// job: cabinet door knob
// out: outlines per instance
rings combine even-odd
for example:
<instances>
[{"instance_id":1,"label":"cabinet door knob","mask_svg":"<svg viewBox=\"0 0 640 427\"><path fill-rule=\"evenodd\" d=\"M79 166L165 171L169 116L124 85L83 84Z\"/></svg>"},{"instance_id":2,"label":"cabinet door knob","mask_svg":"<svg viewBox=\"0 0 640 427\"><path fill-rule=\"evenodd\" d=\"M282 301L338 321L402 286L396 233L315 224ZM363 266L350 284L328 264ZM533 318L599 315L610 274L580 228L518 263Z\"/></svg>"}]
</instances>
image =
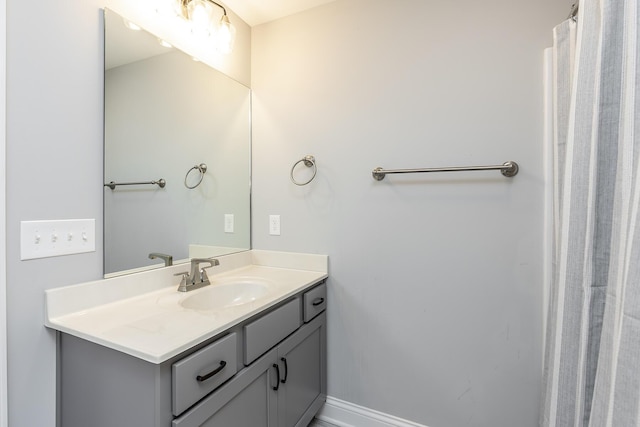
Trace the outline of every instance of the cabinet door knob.
<instances>
[{"instance_id":1,"label":"cabinet door knob","mask_svg":"<svg viewBox=\"0 0 640 427\"><path fill-rule=\"evenodd\" d=\"M280 374L279 365L275 363L271 366L276 369L276 378L277 378L276 382L276 386L272 386L272 388L275 392L276 391L279 389L280 381Z\"/></svg>"},{"instance_id":2,"label":"cabinet door knob","mask_svg":"<svg viewBox=\"0 0 640 427\"><path fill-rule=\"evenodd\" d=\"M284 384L286 383L288 375L288 370L287 359L283 357L280 359L283 363L284 361L284 368L285 370L284 379L281 380L281 383Z\"/></svg>"},{"instance_id":3,"label":"cabinet door knob","mask_svg":"<svg viewBox=\"0 0 640 427\"><path fill-rule=\"evenodd\" d=\"M316 298L312 303L313 306L318 306L324 303L324 298L320 297L321 298Z\"/></svg>"},{"instance_id":4,"label":"cabinet door knob","mask_svg":"<svg viewBox=\"0 0 640 427\"><path fill-rule=\"evenodd\" d=\"M198 382L203 382L209 379L224 369L224 368L227 364L225 360L221 361L219 367L215 369L207 374L203 376L199 375L196 378Z\"/></svg>"}]
</instances>

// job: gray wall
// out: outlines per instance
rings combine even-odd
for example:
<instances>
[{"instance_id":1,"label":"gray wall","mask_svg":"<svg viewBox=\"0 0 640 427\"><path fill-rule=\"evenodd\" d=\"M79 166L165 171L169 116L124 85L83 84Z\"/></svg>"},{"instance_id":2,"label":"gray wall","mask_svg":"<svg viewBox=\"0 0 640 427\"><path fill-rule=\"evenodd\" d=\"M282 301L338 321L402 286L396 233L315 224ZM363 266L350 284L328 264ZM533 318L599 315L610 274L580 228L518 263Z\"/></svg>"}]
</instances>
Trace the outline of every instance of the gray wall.
<instances>
[{"instance_id":1,"label":"gray wall","mask_svg":"<svg viewBox=\"0 0 640 427\"><path fill-rule=\"evenodd\" d=\"M22 220L84 218L96 218L97 235L102 236L102 116L103 92L102 27L101 7L108 6L138 22L155 20L153 1L149 0L130 2L125 0L64 2L8 0L7 5L7 190L7 290L9 425L13 427L49 427L55 425L55 335L44 327L43 290L50 288L96 279L102 276L102 250L92 253L20 262L19 225ZM235 19L238 30L238 45L225 71L246 84L249 73L250 28ZM102 237L95 246L102 248Z\"/></svg>"},{"instance_id":2,"label":"gray wall","mask_svg":"<svg viewBox=\"0 0 640 427\"><path fill-rule=\"evenodd\" d=\"M253 243L255 248L330 254L328 332L330 396L431 426L536 426L541 387L543 254L542 85L543 49L551 44L551 28L565 18L571 1L489 0L398 0L342 0L252 29L252 76L254 127ZM513 179L505 179L497 172L388 177L381 183L371 179L373 167L401 168L503 163L509 159L520 163L521 173ZM288 181L290 165L307 154L315 155L320 170L313 184L300 188ZM282 236L268 236L268 214L281 214Z\"/></svg>"}]
</instances>

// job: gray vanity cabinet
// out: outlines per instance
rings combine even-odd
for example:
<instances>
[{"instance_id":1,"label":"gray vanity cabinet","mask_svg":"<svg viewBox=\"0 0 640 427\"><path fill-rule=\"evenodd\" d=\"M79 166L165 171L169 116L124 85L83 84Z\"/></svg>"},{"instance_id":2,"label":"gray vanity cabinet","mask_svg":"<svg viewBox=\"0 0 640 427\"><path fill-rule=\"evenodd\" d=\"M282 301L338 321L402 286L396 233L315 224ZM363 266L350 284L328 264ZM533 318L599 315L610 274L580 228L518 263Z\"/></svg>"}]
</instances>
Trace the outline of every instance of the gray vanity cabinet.
<instances>
[{"instance_id":1,"label":"gray vanity cabinet","mask_svg":"<svg viewBox=\"0 0 640 427\"><path fill-rule=\"evenodd\" d=\"M326 358L323 353L326 347L326 318L324 313L304 325L276 347L259 358L224 385L174 421L172 426L179 427L307 427L326 399Z\"/></svg>"},{"instance_id":2,"label":"gray vanity cabinet","mask_svg":"<svg viewBox=\"0 0 640 427\"><path fill-rule=\"evenodd\" d=\"M326 399L326 285L320 284L256 315L182 354L160 364L153 364L115 350L64 333L60 334L59 370L60 424L65 427L170 427L307 427Z\"/></svg>"}]
</instances>

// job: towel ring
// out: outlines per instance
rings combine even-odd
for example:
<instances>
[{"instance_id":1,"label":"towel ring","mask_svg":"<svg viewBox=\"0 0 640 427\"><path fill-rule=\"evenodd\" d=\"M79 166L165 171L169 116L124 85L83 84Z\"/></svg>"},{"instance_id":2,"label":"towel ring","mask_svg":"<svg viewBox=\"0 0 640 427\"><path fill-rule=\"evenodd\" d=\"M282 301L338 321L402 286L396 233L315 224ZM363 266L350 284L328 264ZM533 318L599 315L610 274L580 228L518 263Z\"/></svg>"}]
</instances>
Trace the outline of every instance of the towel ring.
<instances>
[{"instance_id":1,"label":"towel ring","mask_svg":"<svg viewBox=\"0 0 640 427\"><path fill-rule=\"evenodd\" d=\"M303 186L309 184L315 177L317 173L317 165L314 156L308 155L303 158L295 163L291 169L290 177L292 182L296 185ZM313 167L313 175L308 181L304 182L299 182L295 180L294 175L294 171L296 167L299 163L304 163L305 166L309 167Z\"/></svg>"},{"instance_id":2,"label":"towel ring","mask_svg":"<svg viewBox=\"0 0 640 427\"><path fill-rule=\"evenodd\" d=\"M185 176L184 183L185 187L189 189L193 189L199 186L201 183L204 177L204 175L207 170L207 165L203 163L201 163L201 164L193 166L194 167L190 168ZM198 182L194 185L192 186L188 185L187 181L190 174L193 170L197 170L200 174Z\"/></svg>"}]
</instances>

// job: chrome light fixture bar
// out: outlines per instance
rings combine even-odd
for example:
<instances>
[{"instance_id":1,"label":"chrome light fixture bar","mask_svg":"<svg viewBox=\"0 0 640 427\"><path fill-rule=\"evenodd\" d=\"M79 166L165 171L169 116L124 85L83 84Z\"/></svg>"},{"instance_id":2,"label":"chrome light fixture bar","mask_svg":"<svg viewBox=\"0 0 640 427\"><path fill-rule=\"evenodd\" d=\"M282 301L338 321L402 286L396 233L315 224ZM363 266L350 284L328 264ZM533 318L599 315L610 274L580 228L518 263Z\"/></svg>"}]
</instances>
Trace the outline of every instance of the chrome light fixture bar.
<instances>
[{"instance_id":1,"label":"chrome light fixture bar","mask_svg":"<svg viewBox=\"0 0 640 427\"><path fill-rule=\"evenodd\" d=\"M212 0L177 0L180 5L180 14L193 25L192 31L201 35L210 36L214 36L216 40L218 50L223 53L231 53L235 39L236 30L230 21L225 7L219 3ZM211 5L214 5L222 9L223 14L216 27L213 24L213 13Z\"/></svg>"}]
</instances>

